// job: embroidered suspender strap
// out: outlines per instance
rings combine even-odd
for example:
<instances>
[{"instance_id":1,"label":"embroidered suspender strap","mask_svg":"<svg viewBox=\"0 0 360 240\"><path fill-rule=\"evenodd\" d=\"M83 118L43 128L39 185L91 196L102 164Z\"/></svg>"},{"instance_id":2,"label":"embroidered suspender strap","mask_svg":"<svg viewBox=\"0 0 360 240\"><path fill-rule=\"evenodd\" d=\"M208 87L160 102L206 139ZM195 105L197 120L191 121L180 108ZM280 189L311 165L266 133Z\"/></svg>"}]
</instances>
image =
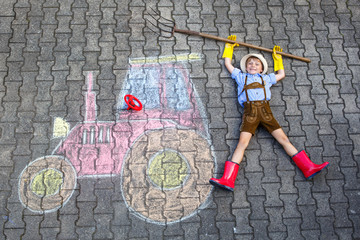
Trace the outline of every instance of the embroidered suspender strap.
<instances>
[{"instance_id":1,"label":"embroidered suspender strap","mask_svg":"<svg viewBox=\"0 0 360 240\"><path fill-rule=\"evenodd\" d=\"M248 89L246 90L250 89L254 89L263 88L265 87L261 84L257 82L253 82L255 83L252 83L248 85L244 86L244 89Z\"/></svg>"},{"instance_id":2,"label":"embroidered suspender strap","mask_svg":"<svg viewBox=\"0 0 360 240\"><path fill-rule=\"evenodd\" d=\"M243 87L243 92L245 89L245 91L247 102L251 102L249 100L247 89L247 76L246 74L244 89Z\"/></svg>"},{"instance_id":3,"label":"embroidered suspender strap","mask_svg":"<svg viewBox=\"0 0 360 240\"><path fill-rule=\"evenodd\" d=\"M265 102L267 99L265 85L264 81L261 75L260 74L260 79L261 77L263 87L265 99L264 98Z\"/></svg>"},{"instance_id":4,"label":"embroidered suspender strap","mask_svg":"<svg viewBox=\"0 0 360 240\"><path fill-rule=\"evenodd\" d=\"M248 89L252 89L263 88L264 91L265 101L267 100L266 92L265 88L265 84L263 79L261 75L260 74L261 81L262 79L262 84L261 84L257 82L252 83L248 85L247 84L247 75L245 78L245 82L242 92L240 94L245 91L247 102L250 102L249 99L247 91Z\"/></svg>"}]
</instances>

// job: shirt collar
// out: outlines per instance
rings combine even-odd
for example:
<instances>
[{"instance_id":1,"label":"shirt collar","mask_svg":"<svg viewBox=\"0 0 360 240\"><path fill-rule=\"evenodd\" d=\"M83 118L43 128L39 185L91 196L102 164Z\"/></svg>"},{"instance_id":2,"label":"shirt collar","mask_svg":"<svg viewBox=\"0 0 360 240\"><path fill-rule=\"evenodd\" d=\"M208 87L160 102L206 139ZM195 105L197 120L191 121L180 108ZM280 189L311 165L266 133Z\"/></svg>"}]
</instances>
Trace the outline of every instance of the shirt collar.
<instances>
[{"instance_id":1,"label":"shirt collar","mask_svg":"<svg viewBox=\"0 0 360 240\"><path fill-rule=\"evenodd\" d=\"M259 73L255 74L251 74L247 73L245 74L249 77L261 77L263 76Z\"/></svg>"}]
</instances>

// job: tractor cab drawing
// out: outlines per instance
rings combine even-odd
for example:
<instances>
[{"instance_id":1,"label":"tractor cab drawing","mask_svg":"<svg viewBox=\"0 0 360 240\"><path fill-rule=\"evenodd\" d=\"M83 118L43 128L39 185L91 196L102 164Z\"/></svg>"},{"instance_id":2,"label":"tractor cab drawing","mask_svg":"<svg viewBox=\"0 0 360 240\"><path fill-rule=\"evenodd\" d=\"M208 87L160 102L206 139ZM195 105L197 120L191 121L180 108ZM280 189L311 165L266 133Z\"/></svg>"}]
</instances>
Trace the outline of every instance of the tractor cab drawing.
<instances>
[{"instance_id":1,"label":"tractor cab drawing","mask_svg":"<svg viewBox=\"0 0 360 240\"><path fill-rule=\"evenodd\" d=\"M23 205L32 211L39 212L48 212L55 211L66 204L69 200L76 186L76 179L90 177L107 177L117 175L121 178L121 193L129 209L139 217L160 224L172 222L191 216L197 208L204 204L211 191L211 187L206 181L212 176L214 165L206 120L202 105L196 92L193 87L187 70L182 63L172 63L150 64L146 63L130 65L127 76L118 99L118 112L116 121L101 121L97 119L96 100L96 94L93 90L94 79L90 71L87 76L87 91L85 95L85 121L74 126L67 135L54 150L52 155L42 157L31 162L22 172L19 178L19 198ZM127 110L127 105L124 100L125 95L132 95L139 99L143 106L142 111Z\"/></svg>"}]
</instances>

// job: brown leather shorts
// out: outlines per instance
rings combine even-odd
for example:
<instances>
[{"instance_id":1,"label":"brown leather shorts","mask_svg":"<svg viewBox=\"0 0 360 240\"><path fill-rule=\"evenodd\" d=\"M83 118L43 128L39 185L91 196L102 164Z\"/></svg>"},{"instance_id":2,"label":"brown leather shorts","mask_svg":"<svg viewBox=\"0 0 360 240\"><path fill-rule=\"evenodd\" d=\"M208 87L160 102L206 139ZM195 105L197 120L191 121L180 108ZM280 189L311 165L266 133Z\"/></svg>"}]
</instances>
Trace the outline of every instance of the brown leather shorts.
<instances>
[{"instance_id":1,"label":"brown leather shorts","mask_svg":"<svg viewBox=\"0 0 360 240\"><path fill-rule=\"evenodd\" d=\"M244 105L244 111L242 124L240 130L242 132L248 132L253 134L254 135L256 130L259 125L260 124L267 129L267 131L271 133L272 132L277 129L282 128L274 117L270 108L269 101L252 101L250 102L245 102Z\"/></svg>"}]
</instances>

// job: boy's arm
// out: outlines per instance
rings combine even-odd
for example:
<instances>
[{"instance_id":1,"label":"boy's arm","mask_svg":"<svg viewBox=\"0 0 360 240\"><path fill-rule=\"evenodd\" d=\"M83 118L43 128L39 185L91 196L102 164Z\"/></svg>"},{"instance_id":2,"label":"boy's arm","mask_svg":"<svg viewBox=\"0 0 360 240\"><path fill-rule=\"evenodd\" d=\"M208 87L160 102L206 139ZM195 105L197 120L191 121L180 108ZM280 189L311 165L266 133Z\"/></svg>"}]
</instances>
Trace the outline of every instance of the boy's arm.
<instances>
[{"instance_id":1,"label":"boy's arm","mask_svg":"<svg viewBox=\"0 0 360 240\"><path fill-rule=\"evenodd\" d=\"M284 69L280 69L280 71L279 69L275 75L276 81L280 81L281 80L285 77L285 73Z\"/></svg>"},{"instance_id":2,"label":"boy's arm","mask_svg":"<svg viewBox=\"0 0 360 240\"><path fill-rule=\"evenodd\" d=\"M225 66L230 73L231 74L233 72L234 68L231 62L232 60L233 54L233 50L235 46L239 46L239 45L235 43L236 44L226 43L225 46L222 58L226 59L225 60ZM236 41L236 35L232 35L227 38L230 40Z\"/></svg>"},{"instance_id":3,"label":"boy's arm","mask_svg":"<svg viewBox=\"0 0 360 240\"><path fill-rule=\"evenodd\" d=\"M227 58L226 56L225 61L225 66L230 73L231 75L232 71L233 73L234 67L231 62L232 60L231 58Z\"/></svg>"},{"instance_id":4,"label":"boy's arm","mask_svg":"<svg viewBox=\"0 0 360 240\"><path fill-rule=\"evenodd\" d=\"M282 57L281 55L276 53L277 52L282 52L282 49L278 46L274 46L273 50L273 54L272 54L274 62L274 72L276 72L275 77L277 82L278 81L282 80L285 76L285 73L283 64Z\"/></svg>"}]
</instances>

